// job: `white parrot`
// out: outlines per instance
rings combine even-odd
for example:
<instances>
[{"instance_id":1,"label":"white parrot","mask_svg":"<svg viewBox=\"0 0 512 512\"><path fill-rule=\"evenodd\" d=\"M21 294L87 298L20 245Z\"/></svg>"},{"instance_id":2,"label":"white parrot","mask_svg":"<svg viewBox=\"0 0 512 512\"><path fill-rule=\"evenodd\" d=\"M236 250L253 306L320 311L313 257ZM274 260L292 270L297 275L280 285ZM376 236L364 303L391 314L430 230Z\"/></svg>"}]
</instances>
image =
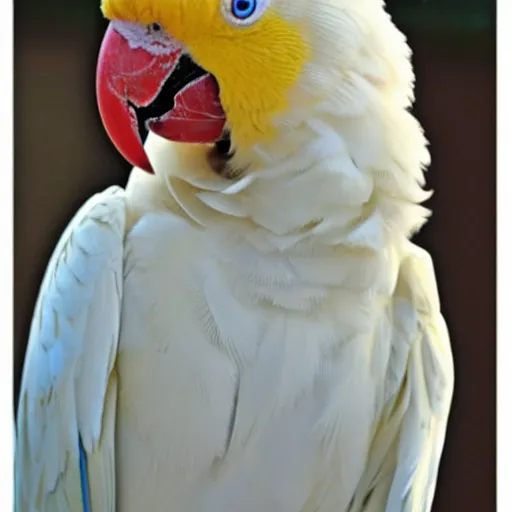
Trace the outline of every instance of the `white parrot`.
<instances>
[{"instance_id":1,"label":"white parrot","mask_svg":"<svg viewBox=\"0 0 512 512\"><path fill-rule=\"evenodd\" d=\"M378 0L103 0L102 13L111 21L100 51L97 78L98 102L104 125L117 149L135 166L126 189L111 187L88 200L66 229L49 263L32 320L18 409L15 488L17 512L420 512L431 510L453 391L453 363L447 330L441 313L431 257L409 240L427 219L423 170L430 160L422 130L410 112L413 78L409 47Z\"/></svg>"}]
</instances>

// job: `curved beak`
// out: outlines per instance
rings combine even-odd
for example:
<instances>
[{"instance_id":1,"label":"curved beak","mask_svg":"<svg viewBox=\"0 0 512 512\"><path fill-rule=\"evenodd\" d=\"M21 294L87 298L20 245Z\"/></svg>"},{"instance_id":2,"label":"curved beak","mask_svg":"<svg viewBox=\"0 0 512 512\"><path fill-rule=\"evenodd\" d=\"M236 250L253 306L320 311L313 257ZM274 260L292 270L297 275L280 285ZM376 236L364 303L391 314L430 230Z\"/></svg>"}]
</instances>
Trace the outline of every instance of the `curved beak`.
<instances>
[{"instance_id":1,"label":"curved beak","mask_svg":"<svg viewBox=\"0 0 512 512\"><path fill-rule=\"evenodd\" d=\"M214 77L194 63L177 43L168 48L136 46L130 43L115 27L111 22L104 37L98 60L96 84L99 110L106 131L119 152L133 165L149 172L154 172L142 144L148 130L172 141L195 143L212 143L221 138L225 122L225 115L220 103L218 86Z\"/></svg>"}]
</instances>

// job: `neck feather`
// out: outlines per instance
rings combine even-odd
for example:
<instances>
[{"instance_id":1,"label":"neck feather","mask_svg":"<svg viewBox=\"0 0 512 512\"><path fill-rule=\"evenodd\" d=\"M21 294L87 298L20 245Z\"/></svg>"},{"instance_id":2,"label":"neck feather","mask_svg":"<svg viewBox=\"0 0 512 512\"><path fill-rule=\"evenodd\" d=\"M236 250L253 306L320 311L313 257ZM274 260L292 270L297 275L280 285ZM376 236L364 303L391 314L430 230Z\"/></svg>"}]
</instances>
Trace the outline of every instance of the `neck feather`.
<instances>
[{"instance_id":1,"label":"neck feather","mask_svg":"<svg viewBox=\"0 0 512 512\"><path fill-rule=\"evenodd\" d=\"M282 122L280 139L274 143L254 148L249 155L240 158L251 163L248 173L235 182L215 177L205 169L204 154L199 147L184 151L181 146L151 139L146 148L159 176L164 179L169 191L186 216L204 227L226 228L243 232L258 244L282 251L301 244L358 248L378 251L393 243L404 242L423 225L429 214L429 210L419 205L431 195L423 189L424 181L423 170L430 160L421 127L410 113L397 105L380 101L368 104L363 115L341 116L320 106L307 121L298 123Z\"/></svg>"}]
</instances>

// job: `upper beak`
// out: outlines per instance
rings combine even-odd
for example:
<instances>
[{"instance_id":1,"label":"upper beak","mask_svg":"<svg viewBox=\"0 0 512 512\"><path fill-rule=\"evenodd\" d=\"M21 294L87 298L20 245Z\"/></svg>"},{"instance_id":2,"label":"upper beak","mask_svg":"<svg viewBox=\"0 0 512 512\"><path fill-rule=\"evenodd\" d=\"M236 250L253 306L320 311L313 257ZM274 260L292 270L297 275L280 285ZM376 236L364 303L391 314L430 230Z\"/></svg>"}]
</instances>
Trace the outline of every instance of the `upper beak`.
<instances>
[{"instance_id":1,"label":"upper beak","mask_svg":"<svg viewBox=\"0 0 512 512\"><path fill-rule=\"evenodd\" d=\"M218 86L214 77L198 66L177 44L168 51L152 51L141 47L132 47L125 37L110 23L101 46L97 70L97 96L100 113L107 133L121 154L133 165L153 173L151 165L143 147L143 139L148 129L169 140L196 143L209 143L217 141L222 135L225 122L225 115L219 100Z\"/></svg>"}]
</instances>

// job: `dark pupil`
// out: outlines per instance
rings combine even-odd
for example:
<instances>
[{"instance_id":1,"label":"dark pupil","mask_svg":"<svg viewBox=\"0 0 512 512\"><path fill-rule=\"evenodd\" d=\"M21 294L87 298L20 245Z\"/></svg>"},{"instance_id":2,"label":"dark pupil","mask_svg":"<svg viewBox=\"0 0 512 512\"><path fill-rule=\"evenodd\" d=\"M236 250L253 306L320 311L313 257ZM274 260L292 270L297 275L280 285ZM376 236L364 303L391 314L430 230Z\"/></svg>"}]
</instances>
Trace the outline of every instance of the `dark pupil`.
<instances>
[{"instance_id":1,"label":"dark pupil","mask_svg":"<svg viewBox=\"0 0 512 512\"><path fill-rule=\"evenodd\" d=\"M152 30L156 32L159 31L161 27L160 26L158 23L152 23L151 26Z\"/></svg>"},{"instance_id":2,"label":"dark pupil","mask_svg":"<svg viewBox=\"0 0 512 512\"><path fill-rule=\"evenodd\" d=\"M237 0L235 4L236 5L235 9L240 13L242 13L242 14L251 9L251 2L246 0Z\"/></svg>"}]
</instances>

